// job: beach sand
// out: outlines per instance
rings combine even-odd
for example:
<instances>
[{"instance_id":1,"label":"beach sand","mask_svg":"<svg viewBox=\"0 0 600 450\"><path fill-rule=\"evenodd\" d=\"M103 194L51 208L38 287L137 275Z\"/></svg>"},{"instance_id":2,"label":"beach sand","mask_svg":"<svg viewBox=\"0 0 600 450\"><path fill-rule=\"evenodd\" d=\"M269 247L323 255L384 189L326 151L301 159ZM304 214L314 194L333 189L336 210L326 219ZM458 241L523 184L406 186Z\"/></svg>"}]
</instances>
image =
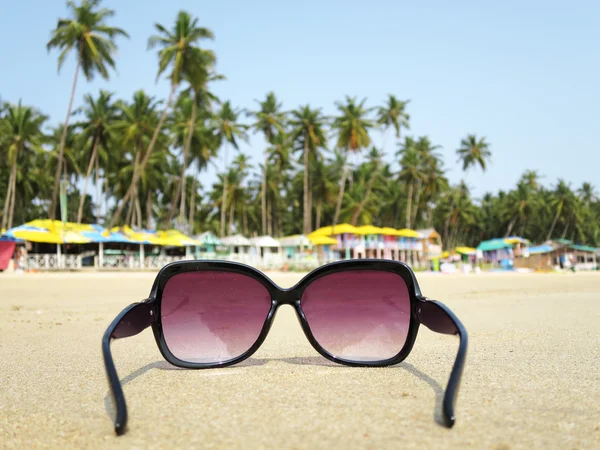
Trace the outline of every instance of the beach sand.
<instances>
[{"instance_id":1,"label":"beach sand","mask_svg":"<svg viewBox=\"0 0 600 450\"><path fill-rule=\"evenodd\" d=\"M458 338L435 334L422 327L411 355L399 366L388 368L352 368L335 365L320 357L308 343L290 306L281 308L264 346L246 363L228 368L201 371L174 369L162 360L150 329L137 336L113 342L113 354L129 406L129 433L117 438L106 410L108 391L101 355L101 338L107 326L124 307L147 296L155 274L76 273L72 274L0 274L0 448L157 448L180 447L213 448L375 448L572 449L600 449L600 274L545 274L417 275L425 295L445 302L464 323L470 335L470 347L456 410L457 422L451 431L437 424L443 392L457 350ZM301 277L295 274L273 274L274 281L288 287Z\"/></svg>"}]
</instances>

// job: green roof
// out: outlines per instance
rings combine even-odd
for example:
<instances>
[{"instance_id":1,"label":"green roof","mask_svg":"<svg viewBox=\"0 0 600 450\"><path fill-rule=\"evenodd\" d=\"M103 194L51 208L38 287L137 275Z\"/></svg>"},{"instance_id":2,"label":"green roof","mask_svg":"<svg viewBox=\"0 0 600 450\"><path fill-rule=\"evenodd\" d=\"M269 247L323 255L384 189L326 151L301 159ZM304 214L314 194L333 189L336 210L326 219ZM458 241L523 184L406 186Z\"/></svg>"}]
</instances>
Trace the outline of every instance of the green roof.
<instances>
[{"instance_id":1,"label":"green roof","mask_svg":"<svg viewBox=\"0 0 600 450\"><path fill-rule=\"evenodd\" d=\"M477 248L477 250L484 252L488 251L492 251L507 248L512 248L514 245L506 243L504 238L499 238L481 242Z\"/></svg>"},{"instance_id":2,"label":"green roof","mask_svg":"<svg viewBox=\"0 0 600 450\"><path fill-rule=\"evenodd\" d=\"M576 250L584 251L588 252L592 252L594 253L598 251L598 249L594 247L583 245L570 245L570 248Z\"/></svg>"},{"instance_id":3,"label":"green roof","mask_svg":"<svg viewBox=\"0 0 600 450\"><path fill-rule=\"evenodd\" d=\"M573 244L573 241L571 240L561 238L559 239L554 239L554 242L556 242L560 244L569 245Z\"/></svg>"}]
</instances>

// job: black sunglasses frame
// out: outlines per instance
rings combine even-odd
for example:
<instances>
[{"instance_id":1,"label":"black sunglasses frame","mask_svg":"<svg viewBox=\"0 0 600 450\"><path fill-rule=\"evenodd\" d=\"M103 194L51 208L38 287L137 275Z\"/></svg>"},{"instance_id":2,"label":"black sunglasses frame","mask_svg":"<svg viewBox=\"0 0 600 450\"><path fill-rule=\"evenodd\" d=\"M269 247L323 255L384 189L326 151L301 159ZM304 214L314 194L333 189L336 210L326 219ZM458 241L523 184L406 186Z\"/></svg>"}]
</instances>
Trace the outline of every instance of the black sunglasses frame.
<instances>
[{"instance_id":1,"label":"black sunglasses frame","mask_svg":"<svg viewBox=\"0 0 600 450\"><path fill-rule=\"evenodd\" d=\"M192 369L220 368L236 364L252 356L263 343L270 329L277 309L282 305L290 305L295 309L304 333L315 350L328 360L348 366L363 367L383 367L396 364L404 360L412 350L421 323L435 332L460 336L459 348L444 397L442 410L444 423L448 428L455 424L454 408L466 356L468 338L466 330L458 318L442 303L426 298L422 294L413 271L406 264L396 261L367 259L339 261L322 266L309 273L290 289L282 289L257 269L243 264L225 261L182 261L169 264L162 268L155 279L149 297L140 303L134 303L123 310L109 326L103 337L102 348L108 381L116 410L115 431L117 435L125 434L127 423L127 408L121 384L111 355L110 344L111 340L132 336L151 326L159 349L166 361L175 366ZM271 306L257 340L246 352L235 358L220 363L198 363L183 361L173 356L166 343L160 318L162 295L165 285L172 276L182 273L201 271L232 272L248 276L261 283L268 291L271 297ZM335 273L354 270L371 270L392 272L400 276L406 283L410 297L411 315L407 339L399 353L392 358L378 361L354 361L338 358L326 351L314 337L302 309L301 299L306 287L321 277Z\"/></svg>"}]
</instances>

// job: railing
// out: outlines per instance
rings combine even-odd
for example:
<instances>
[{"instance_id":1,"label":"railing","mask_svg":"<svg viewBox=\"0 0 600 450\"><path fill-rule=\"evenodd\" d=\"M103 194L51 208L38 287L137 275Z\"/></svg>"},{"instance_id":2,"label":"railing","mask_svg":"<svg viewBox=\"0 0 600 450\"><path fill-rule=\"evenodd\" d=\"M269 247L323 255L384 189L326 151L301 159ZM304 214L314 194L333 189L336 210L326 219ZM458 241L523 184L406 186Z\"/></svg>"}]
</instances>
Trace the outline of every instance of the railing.
<instances>
[{"instance_id":1,"label":"railing","mask_svg":"<svg viewBox=\"0 0 600 450\"><path fill-rule=\"evenodd\" d=\"M43 271L52 270L74 270L81 269L82 265L82 259L81 255L68 255L46 254L29 254L26 258L22 265L24 266L26 270L39 270Z\"/></svg>"}]
</instances>

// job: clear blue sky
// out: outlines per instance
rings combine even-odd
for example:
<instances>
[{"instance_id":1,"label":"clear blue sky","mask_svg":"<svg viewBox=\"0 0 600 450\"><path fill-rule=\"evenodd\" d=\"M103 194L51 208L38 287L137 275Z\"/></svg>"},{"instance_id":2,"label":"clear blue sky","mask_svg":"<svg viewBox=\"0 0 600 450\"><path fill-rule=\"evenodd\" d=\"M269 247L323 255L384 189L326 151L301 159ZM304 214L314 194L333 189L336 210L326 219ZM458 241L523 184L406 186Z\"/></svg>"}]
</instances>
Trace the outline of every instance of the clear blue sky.
<instances>
[{"instance_id":1,"label":"clear blue sky","mask_svg":"<svg viewBox=\"0 0 600 450\"><path fill-rule=\"evenodd\" d=\"M104 88L128 99L137 88L164 98L168 89L166 81L155 83L157 60L155 52L146 50L147 38L154 33L153 25L156 21L170 27L179 9L186 9L215 32L215 42L206 44L218 53L218 71L229 79L215 86L215 93L241 107L254 108L254 101L273 89L288 110L306 102L332 115L335 101L343 99L346 94L367 97L370 105L379 105L389 92L410 101L411 135L429 135L433 142L440 145L453 183L463 176L454 154L462 137L471 132L489 139L494 158L487 173L471 172L466 177L475 194L511 188L525 169L539 169L544 184L553 185L560 176L577 186L587 180L599 187L600 149L598 144L600 92L600 1L504 1L500 2L432 1L428 2L331 0L279 1L209 1L106 0L104 5L117 11L110 23L128 30L131 40L119 39L118 71L109 82L80 80L76 104L84 93ZM64 120L75 65L71 59L57 75L55 53L47 54L45 45L58 16L66 15L65 2L55 0L4 1L0 7L0 52L3 66L0 72L0 95L3 100L37 105L55 123ZM257 159L263 149L263 140L255 136L244 150ZM389 138L386 152L390 161L395 150ZM381 145L381 135L374 135L375 143ZM204 182L205 187L214 178L209 174Z\"/></svg>"}]
</instances>

